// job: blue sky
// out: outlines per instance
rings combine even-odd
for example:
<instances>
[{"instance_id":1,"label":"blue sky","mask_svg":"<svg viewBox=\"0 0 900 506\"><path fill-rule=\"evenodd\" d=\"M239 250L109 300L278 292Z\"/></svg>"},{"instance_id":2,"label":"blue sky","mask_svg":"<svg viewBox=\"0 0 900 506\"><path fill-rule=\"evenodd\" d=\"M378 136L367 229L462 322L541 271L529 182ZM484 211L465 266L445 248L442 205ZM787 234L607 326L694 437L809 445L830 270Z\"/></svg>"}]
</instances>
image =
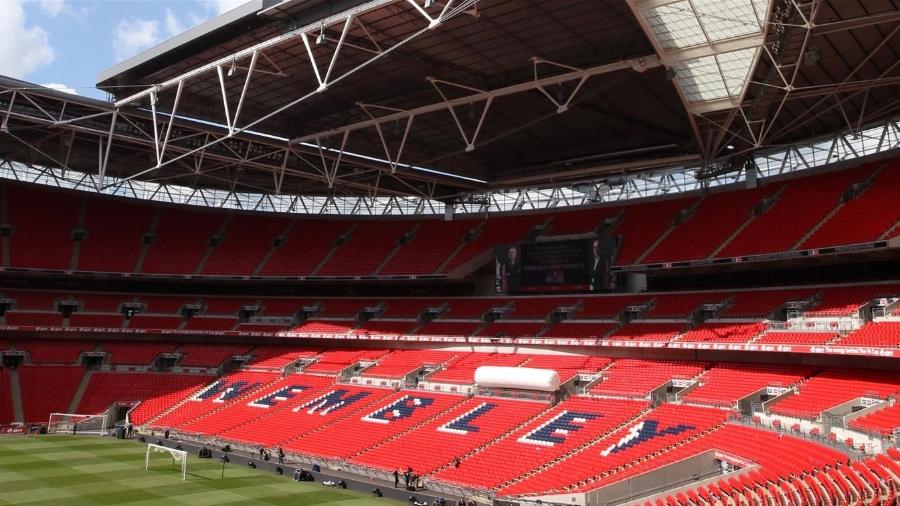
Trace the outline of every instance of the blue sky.
<instances>
[{"instance_id":1,"label":"blue sky","mask_svg":"<svg viewBox=\"0 0 900 506\"><path fill-rule=\"evenodd\" d=\"M0 0L0 34L4 35L0 48L0 74L97 98L106 98L94 86L99 72L164 40L241 4L245 0Z\"/></svg>"}]
</instances>

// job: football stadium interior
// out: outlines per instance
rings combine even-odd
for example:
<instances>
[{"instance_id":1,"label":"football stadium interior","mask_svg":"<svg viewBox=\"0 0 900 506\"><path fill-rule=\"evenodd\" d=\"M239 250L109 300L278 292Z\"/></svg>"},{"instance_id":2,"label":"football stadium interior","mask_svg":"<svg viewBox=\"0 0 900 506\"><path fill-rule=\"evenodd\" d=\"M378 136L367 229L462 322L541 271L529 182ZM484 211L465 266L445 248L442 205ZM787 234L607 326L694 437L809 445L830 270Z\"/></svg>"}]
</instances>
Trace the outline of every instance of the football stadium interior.
<instances>
[{"instance_id":1,"label":"football stadium interior","mask_svg":"<svg viewBox=\"0 0 900 506\"><path fill-rule=\"evenodd\" d=\"M104 446L130 426L150 444L221 450L264 467L267 460L385 490L405 485L421 498L503 505L540 504L687 506L894 505L900 496L900 9L895 0L253 0L100 73L96 84L109 98L96 101L0 76L0 439L61 438L30 433L78 431L79 419L105 425Z\"/></svg>"}]
</instances>

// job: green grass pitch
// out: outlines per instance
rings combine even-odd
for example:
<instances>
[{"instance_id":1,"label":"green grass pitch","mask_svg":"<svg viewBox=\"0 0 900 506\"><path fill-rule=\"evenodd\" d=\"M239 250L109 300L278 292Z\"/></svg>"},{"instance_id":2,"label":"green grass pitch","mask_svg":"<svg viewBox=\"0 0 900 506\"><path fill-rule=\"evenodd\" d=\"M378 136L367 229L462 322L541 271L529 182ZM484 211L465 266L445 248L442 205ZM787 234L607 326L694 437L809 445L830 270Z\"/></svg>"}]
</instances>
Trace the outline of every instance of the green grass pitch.
<instances>
[{"instance_id":1,"label":"green grass pitch","mask_svg":"<svg viewBox=\"0 0 900 506\"><path fill-rule=\"evenodd\" d=\"M180 469L170 466L171 460L160 454L153 457L151 471L144 471L145 444L134 441L68 436L14 436L0 438L0 505L120 505L186 505L197 506L230 504L271 505L396 506L401 502L374 498L354 492L324 487L318 483L296 483L290 478L231 464L226 465L224 479L220 478L222 470L221 461L189 456L187 481L181 481Z\"/></svg>"}]
</instances>

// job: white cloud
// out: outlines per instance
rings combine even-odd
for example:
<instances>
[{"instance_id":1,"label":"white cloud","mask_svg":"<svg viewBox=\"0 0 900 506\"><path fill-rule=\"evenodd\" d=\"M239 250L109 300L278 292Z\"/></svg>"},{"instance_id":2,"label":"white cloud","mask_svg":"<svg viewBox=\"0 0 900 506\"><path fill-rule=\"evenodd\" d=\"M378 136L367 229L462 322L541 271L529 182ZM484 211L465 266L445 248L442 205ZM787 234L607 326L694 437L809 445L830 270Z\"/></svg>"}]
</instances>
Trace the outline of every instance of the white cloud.
<instances>
[{"instance_id":1,"label":"white cloud","mask_svg":"<svg viewBox=\"0 0 900 506\"><path fill-rule=\"evenodd\" d=\"M113 44L115 55L118 62L136 55L141 51L150 47L160 42L159 20L139 19L126 19L119 22L114 29Z\"/></svg>"},{"instance_id":2,"label":"white cloud","mask_svg":"<svg viewBox=\"0 0 900 506\"><path fill-rule=\"evenodd\" d=\"M52 17L55 17L63 11L65 7L64 0L39 0L40 9Z\"/></svg>"},{"instance_id":3,"label":"white cloud","mask_svg":"<svg viewBox=\"0 0 900 506\"><path fill-rule=\"evenodd\" d=\"M50 43L48 33L38 26L27 26L25 13L20 0L2 0L0 4L0 34L3 34L3 41L0 45L0 74L6 75L16 78L23 78L39 67L50 64L55 59L55 53Z\"/></svg>"},{"instance_id":4,"label":"white cloud","mask_svg":"<svg viewBox=\"0 0 900 506\"><path fill-rule=\"evenodd\" d=\"M166 28L167 35L171 37L175 36L185 31L185 26L181 22L169 8L166 8L165 13L164 23Z\"/></svg>"},{"instance_id":5,"label":"white cloud","mask_svg":"<svg viewBox=\"0 0 900 506\"><path fill-rule=\"evenodd\" d=\"M231 10L247 2L247 0L204 0L204 3L208 9L212 11L217 15L219 15Z\"/></svg>"},{"instance_id":6,"label":"white cloud","mask_svg":"<svg viewBox=\"0 0 900 506\"><path fill-rule=\"evenodd\" d=\"M40 86L56 90L75 95L79 95L75 89L64 84L58 83L47 83L45 84L41 84Z\"/></svg>"}]
</instances>

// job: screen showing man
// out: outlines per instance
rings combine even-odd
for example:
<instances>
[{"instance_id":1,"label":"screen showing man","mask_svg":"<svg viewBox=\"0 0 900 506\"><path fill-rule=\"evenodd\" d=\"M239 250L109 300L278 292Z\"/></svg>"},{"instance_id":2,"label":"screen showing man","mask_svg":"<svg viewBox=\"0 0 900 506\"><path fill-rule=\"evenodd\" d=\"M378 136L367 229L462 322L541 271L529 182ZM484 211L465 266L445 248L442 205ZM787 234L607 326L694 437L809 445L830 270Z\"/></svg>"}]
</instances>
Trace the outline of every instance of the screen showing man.
<instances>
[{"instance_id":1,"label":"screen showing man","mask_svg":"<svg viewBox=\"0 0 900 506\"><path fill-rule=\"evenodd\" d=\"M521 282L521 266L519 257L518 246L514 245L500 245L495 250L496 269L495 284L495 291L498 293L515 293L519 291Z\"/></svg>"}]
</instances>

